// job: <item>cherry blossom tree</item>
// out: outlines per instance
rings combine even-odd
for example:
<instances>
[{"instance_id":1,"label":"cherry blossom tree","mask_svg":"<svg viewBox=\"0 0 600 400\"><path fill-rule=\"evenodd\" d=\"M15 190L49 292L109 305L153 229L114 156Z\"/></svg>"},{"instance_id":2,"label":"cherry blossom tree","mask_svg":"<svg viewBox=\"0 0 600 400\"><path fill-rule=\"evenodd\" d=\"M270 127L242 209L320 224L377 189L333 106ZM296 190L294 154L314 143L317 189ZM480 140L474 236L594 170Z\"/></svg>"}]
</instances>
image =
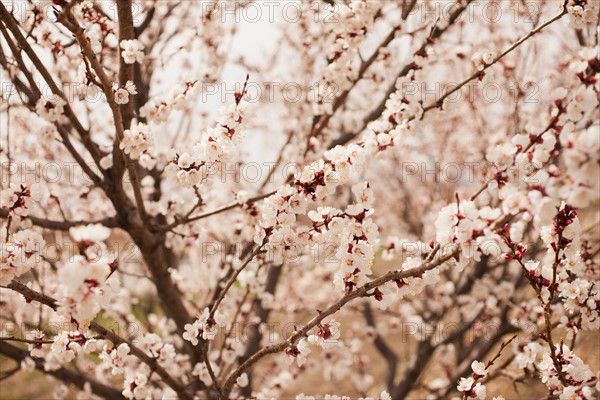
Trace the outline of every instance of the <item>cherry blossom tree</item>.
<instances>
[{"instance_id":1,"label":"cherry blossom tree","mask_svg":"<svg viewBox=\"0 0 600 400\"><path fill-rule=\"evenodd\" d=\"M595 399L600 391L597 351L599 320L600 89L599 4L596 0L506 1L447 0L175 1L1 0L0 9L1 118L0 279L2 380L11 381L36 369L49 377L53 398L164 399L288 398L305 399L501 398L528 391L551 399Z\"/></svg>"}]
</instances>

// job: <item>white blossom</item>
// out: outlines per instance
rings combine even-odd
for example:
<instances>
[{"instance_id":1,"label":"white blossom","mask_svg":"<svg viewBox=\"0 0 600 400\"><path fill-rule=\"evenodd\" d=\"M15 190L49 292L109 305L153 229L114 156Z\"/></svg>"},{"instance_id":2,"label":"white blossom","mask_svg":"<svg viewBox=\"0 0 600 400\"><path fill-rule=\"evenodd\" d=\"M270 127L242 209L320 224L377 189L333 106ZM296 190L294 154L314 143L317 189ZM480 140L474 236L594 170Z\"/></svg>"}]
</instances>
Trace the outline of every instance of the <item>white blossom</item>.
<instances>
[{"instance_id":1,"label":"white blossom","mask_svg":"<svg viewBox=\"0 0 600 400\"><path fill-rule=\"evenodd\" d=\"M126 64L142 63L144 60L144 45L138 40L135 39L131 40L123 40L119 43L122 50L121 55Z\"/></svg>"}]
</instances>

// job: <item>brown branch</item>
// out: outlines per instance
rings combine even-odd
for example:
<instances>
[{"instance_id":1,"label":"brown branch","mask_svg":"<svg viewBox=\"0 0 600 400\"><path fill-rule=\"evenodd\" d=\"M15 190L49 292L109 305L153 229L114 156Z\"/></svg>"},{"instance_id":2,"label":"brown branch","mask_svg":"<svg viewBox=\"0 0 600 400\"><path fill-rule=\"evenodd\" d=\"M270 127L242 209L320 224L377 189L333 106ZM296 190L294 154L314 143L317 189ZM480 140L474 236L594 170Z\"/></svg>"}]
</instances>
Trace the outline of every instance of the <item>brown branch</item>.
<instances>
[{"instance_id":1,"label":"brown branch","mask_svg":"<svg viewBox=\"0 0 600 400\"><path fill-rule=\"evenodd\" d=\"M19 363L17 363L17 365L13 368L9 370L0 372L0 381L4 380L9 378L21 370L21 367Z\"/></svg>"},{"instance_id":2,"label":"brown branch","mask_svg":"<svg viewBox=\"0 0 600 400\"><path fill-rule=\"evenodd\" d=\"M552 282L549 288L550 296L547 302L543 304L541 295L538 296L543 305L544 312L545 332L545 338L548 344L550 352L550 356L553 362L558 378L565 387L569 386L569 382L566 378L562 369L562 365L555 354L557 349L553 340L551 319L552 315L551 307L556 291L557 270L560 263L560 248L557 248L555 252L555 257L552 268L553 270L553 275ZM562 233L559 233L557 243L562 243Z\"/></svg>"},{"instance_id":3,"label":"brown branch","mask_svg":"<svg viewBox=\"0 0 600 400\"><path fill-rule=\"evenodd\" d=\"M126 64L120 53L121 49L120 44L122 40L130 40L134 39L134 33L132 9L132 0L117 0L118 32L118 38L119 44L117 48L119 63L119 75L118 82L120 87L124 87L127 81L134 81L134 64ZM120 151L119 144L122 138L118 133L114 138L113 151L113 171L115 175L115 181L121 180L124 172L125 160L126 155ZM129 129L132 121L135 96L130 96L129 103L119 105L122 128ZM128 168L131 174L131 169Z\"/></svg>"},{"instance_id":4,"label":"brown branch","mask_svg":"<svg viewBox=\"0 0 600 400\"><path fill-rule=\"evenodd\" d=\"M265 347L259 351L239 366L228 378L223 386L223 393L226 398L233 388L235 381L243 372L261 359L268 355L280 352L307 334L309 330L321 323L323 319L337 312L347 303L355 299L369 296L368 292L394 279L402 279L419 275L428 270L435 268L459 254L459 247L433 261L423 263L418 267L403 271L391 271L379 278L373 280L367 283L363 286L345 295L336 302L323 311L319 312L315 317L285 340L277 344Z\"/></svg>"},{"instance_id":5,"label":"brown branch","mask_svg":"<svg viewBox=\"0 0 600 400\"><path fill-rule=\"evenodd\" d=\"M102 89L112 113L115 130L115 134L117 141L114 147L118 153L117 158L113 158L114 164L112 169L113 173L114 189L118 190L122 190L121 183L122 172L119 168L119 160L122 155L130 177L130 182L133 189L135 201L140 215L145 224L148 220L148 216L146 212L140 185L135 168L130 157L121 152L118 143L123 140L125 127L122 113L120 107L116 102L113 95L111 81L104 70L86 37L84 29L80 26L76 19L72 14L63 12L59 16L57 20L73 33L82 50L83 56L88 60L99 79L102 85Z\"/></svg>"},{"instance_id":6,"label":"brown branch","mask_svg":"<svg viewBox=\"0 0 600 400\"><path fill-rule=\"evenodd\" d=\"M314 122L306 140L305 152L304 155L306 156L310 149L309 143L311 138L319 136L336 112L345 102L352 89L355 87L356 83L362 79L365 73L378 57L382 49L388 46L395 38L400 27L395 25L381 43L377 47L370 57L362 62L359 68L357 76L353 81L351 87L345 90L336 98L332 107L332 112L319 116Z\"/></svg>"},{"instance_id":7,"label":"brown branch","mask_svg":"<svg viewBox=\"0 0 600 400\"><path fill-rule=\"evenodd\" d=\"M80 390L84 390L85 384L89 383L91 391L97 395L109 399L125 399L120 390L114 388L100 382L78 371L64 367L56 370L45 371L43 359L32 358L35 363L35 368L44 373L52 376L67 383L72 384L79 388ZM29 351L8 343L4 341L0 341L0 354L12 359L19 364L26 358L29 357Z\"/></svg>"},{"instance_id":8,"label":"brown branch","mask_svg":"<svg viewBox=\"0 0 600 400\"><path fill-rule=\"evenodd\" d=\"M37 55L21 32L16 20L8 11L2 3L0 3L0 14L1 20L11 32L19 44L20 48L23 49L36 68L40 73L50 88L53 94L57 95L63 99L66 103L64 107L64 112L71 122L81 138L86 148L90 153L97 165L99 163L100 153L98 148L91 138L88 131L83 127L70 105L68 98L56 83L44 64ZM22 73L26 73L30 69L21 67ZM34 90L38 88L35 86L30 89Z\"/></svg>"},{"instance_id":9,"label":"brown branch","mask_svg":"<svg viewBox=\"0 0 600 400\"><path fill-rule=\"evenodd\" d=\"M375 334L374 345L382 357L386 360L388 368L386 376L386 387L389 392L394 388L394 381L396 374L398 360L398 356L381 335L377 332L375 319L369 303L365 302L363 310L363 314L368 325L375 330Z\"/></svg>"},{"instance_id":10,"label":"brown branch","mask_svg":"<svg viewBox=\"0 0 600 400\"><path fill-rule=\"evenodd\" d=\"M488 361L485 368L488 369L492 366L493 366L496 360L500 357L502 352L513 340L517 338L517 335L515 334L508 340L502 343L497 353L492 359Z\"/></svg>"},{"instance_id":11,"label":"brown branch","mask_svg":"<svg viewBox=\"0 0 600 400\"><path fill-rule=\"evenodd\" d=\"M338 145L344 145L353 139L365 129L369 122L373 121L380 117L385 110L385 106L388 99L396 90L396 81L400 78L406 76L413 68L413 62L405 65L388 88L385 95L376 108L372 111L363 119L361 127L353 132L341 136L330 143L328 148L332 148ZM416 54L421 54L447 31L458 19L462 13L466 10L468 6L473 0L468 0L465 4L456 8L449 17L447 25L443 28L438 25L434 25L430 34L423 42Z\"/></svg>"},{"instance_id":12,"label":"brown branch","mask_svg":"<svg viewBox=\"0 0 600 400\"><path fill-rule=\"evenodd\" d=\"M472 347L470 352L465 357L461 358L462 362L457 367L455 374L449 378L449 382L456 382L463 376L467 374L471 367L471 361L484 358L494 347L499 339L506 334L514 332L514 328L511 326L506 324L506 318L504 318L501 326L505 327L499 330L492 338L476 342ZM450 384L438 398L443 399L448 398L449 394L456 390L456 386Z\"/></svg>"},{"instance_id":13,"label":"brown branch","mask_svg":"<svg viewBox=\"0 0 600 400\"><path fill-rule=\"evenodd\" d=\"M212 367L211 363L209 359L209 341L205 341L203 340L201 344L204 354L204 362L210 377L216 389L220 396L223 396L222 389L218 379Z\"/></svg>"},{"instance_id":14,"label":"brown branch","mask_svg":"<svg viewBox=\"0 0 600 400\"><path fill-rule=\"evenodd\" d=\"M192 217L179 220L176 219L176 221L162 228L166 231L173 229L173 228L183 224L189 223L228 211L242 205L241 203L236 202L205 213ZM251 204L271 196L277 192L276 190L252 198L247 201L246 204Z\"/></svg>"},{"instance_id":15,"label":"brown branch","mask_svg":"<svg viewBox=\"0 0 600 400\"><path fill-rule=\"evenodd\" d=\"M260 246L252 252L241 266L236 270L235 270L224 288L212 306L210 310L210 317L212 318L220 304L223 300L227 292L236 280L238 276L257 255L266 252L261 248L264 246Z\"/></svg>"},{"instance_id":16,"label":"brown branch","mask_svg":"<svg viewBox=\"0 0 600 400\"><path fill-rule=\"evenodd\" d=\"M33 225L43 228L54 230L66 231L73 227L80 225L100 224L106 227L113 228L119 227L118 220L114 217L107 217L102 219L96 220L59 221L42 218L29 215L29 216L21 218L25 219L29 219ZM9 216L9 211L6 209L0 209L0 219L7 219Z\"/></svg>"},{"instance_id":17,"label":"brown branch","mask_svg":"<svg viewBox=\"0 0 600 400\"><path fill-rule=\"evenodd\" d=\"M113 171L112 178L108 180L103 188L117 211L117 219L121 227L126 230L139 248L144 259L149 269L167 315L174 320L180 334L184 332L185 325L193 321L185 306L183 296L173 281L169 269L177 261L173 252L164 245L164 234L147 228L152 226L155 221L148 221L140 186L135 168L130 157L126 156L125 159L132 185L135 199L135 206L131 201L123 189L122 181L113 178L119 175ZM63 12L58 17L59 22L72 32L80 46L85 60L89 62L101 83L102 89L112 113L116 136L122 140L124 132L124 127L120 107L115 101L110 80L87 39L84 30L71 13ZM187 349L191 355L193 363L201 361L201 350L188 346Z\"/></svg>"},{"instance_id":18,"label":"brown branch","mask_svg":"<svg viewBox=\"0 0 600 400\"><path fill-rule=\"evenodd\" d=\"M153 5L147 13L143 21L139 27L135 27L134 29L135 37L138 38L148 27L152 21L154 17L156 10L156 9Z\"/></svg>"},{"instance_id":19,"label":"brown branch","mask_svg":"<svg viewBox=\"0 0 600 400\"><path fill-rule=\"evenodd\" d=\"M260 322L249 326L248 341L244 355L239 359L240 363L244 362L255 354L260 348L261 341L263 336L260 328L260 324L268 320L271 310L271 309L263 307L260 299L256 298L254 302L256 310L256 315ZM283 266L284 265L272 265L268 271L265 286L265 292L274 295L277 287ZM251 397L252 385L252 377L251 370L248 371L249 384L242 389L241 395L247 397Z\"/></svg>"},{"instance_id":20,"label":"brown branch","mask_svg":"<svg viewBox=\"0 0 600 400\"><path fill-rule=\"evenodd\" d=\"M402 381L398 384L391 393L393 399L405 398L411 391L418 380L425 367L429 362L435 349L429 339L418 343L414 359L410 366L404 373Z\"/></svg>"},{"instance_id":21,"label":"brown branch","mask_svg":"<svg viewBox=\"0 0 600 400\"><path fill-rule=\"evenodd\" d=\"M130 348L131 354L137 357L138 359L146 364L162 378L164 382L168 385L183 399L191 399L192 397L185 389L184 385L171 376L163 367L159 365L157 359L149 356L144 351L122 337L112 331L93 321L90 324L90 328L105 338L111 340L115 346L125 342ZM7 288L15 291L21 294L29 301L36 301L47 306L56 311L57 307L57 300L51 297L38 292L13 279Z\"/></svg>"},{"instance_id":22,"label":"brown branch","mask_svg":"<svg viewBox=\"0 0 600 400\"><path fill-rule=\"evenodd\" d=\"M22 58L19 50L8 34L5 27L0 22L0 30L13 54L22 72L30 84L28 92L28 96L34 104L43 96L37 85L32 74ZM101 185L101 180L85 161L80 153L75 149L70 140L67 130L59 123L55 122L54 124L58 131L63 143L71 155L77 162L82 169L96 185ZM11 26L12 18L6 21L7 25L19 43L20 47L25 50L31 60L38 69L44 68L36 54L31 48L20 32L18 26ZM84 130L82 131L77 127L81 125L74 124L85 146L98 166L99 162L98 150L89 137L89 134ZM51 83L48 84L55 95L58 95L66 101L65 110L65 115L70 116L69 112L70 106L63 92L59 90L47 71L41 75L46 79L50 79ZM4 5L0 4L0 16L4 15L3 10ZM18 87L18 83L13 80Z\"/></svg>"},{"instance_id":23,"label":"brown branch","mask_svg":"<svg viewBox=\"0 0 600 400\"><path fill-rule=\"evenodd\" d=\"M0 337L0 341L12 341L30 344L40 345L41 344L51 344L55 342L52 340L32 339L33 340L23 338L11 337L13 336L9 337Z\"/></svg>"},{"instance_id":24,"label":"brown branch","mask_svg":"<svg viewBox=\"0 0 600 400\"><path fill-rule=\"evenodd\" d=\"M483 69L474 73L462 82L446 93L433 103L423 108L423 113L435 108L441 107L445 99L450 96L471 81L481 76L484 72L518 47L530 38L541 31L549 25L563 17L567 12L566 7L564 7L562 12L538 27L534 29L517 41L495 58L489 63L484 65Z\"/></svg>"},{"instance_id":25,"label":"brown branch","mask_svg":"<svg viewBox=\"0 0 600 400\"><path fill-rule=\"evenodd\" d=\"M486 70L530 38L541 31L548 26L561 18L568 12L564 7L562 12L530 32L517 41L492 61L484 66L483 70L474 73L452 89L446 93L433 103L423 108L423 115L432 109L441 107L445 99L463 87L471 81L479 77ZM384 111L387 100L396 90L395 82L390 86L383 99L375 110L374 110L363 119L363 123L360 128L353 132L342 136L331 143L329 148L345 144L349 142L364 130L368 123L379 118ZM450 23L444 28L439 28L435 27L427 41L423 45L420 51L424 50L432 40L439 37L445 31L449 28L467 6L469 2L467 4L457 9L450 18ZM400 73L398 78L406 75L412 69L412 65L407 65ZM414 119L414 116L409 119Z\"/></svg>"}]
</instances>

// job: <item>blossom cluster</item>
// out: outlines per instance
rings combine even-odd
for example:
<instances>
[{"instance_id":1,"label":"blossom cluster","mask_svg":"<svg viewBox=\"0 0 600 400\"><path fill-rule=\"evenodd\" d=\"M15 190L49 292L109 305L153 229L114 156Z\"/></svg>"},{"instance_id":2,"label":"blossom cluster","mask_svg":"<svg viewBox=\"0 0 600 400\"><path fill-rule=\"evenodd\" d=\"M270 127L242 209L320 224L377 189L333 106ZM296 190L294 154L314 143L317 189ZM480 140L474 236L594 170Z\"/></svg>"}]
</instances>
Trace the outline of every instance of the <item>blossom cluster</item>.
<instances>
[{"instance_id":1,"label":"blossom cluster","mask_svg":"<svg viewBox=\"0 0 600 400\"><path fill-rule=\"evenodd\" d=\"M145 118L150 122L156 124L161 124L166 122L173 111L182 111L187 109L198 94L198 86L196 82L186 82L185 87L183 88L174 88L163 98L159 100L155 98L151 99L140 108L140 115Z\"/></svg>"},{"instance_id":2,"label":"blossom cluster","mask_svg":"<svg viewBox=\"0 0 600 400\"><path fill-rule=\"evenodd\" d=\"M111 299L113 290L107 280L117 267L117 261L109 258L107 249L104 242L110 235L110 230L100 225L92 225L70 228L70 234L77 246L79 253L73 257L60 268L57 273L62 297L58 303L58 314L64 316L67 320L71 320L82 326L86 327L104 307L108 306Z\"/></svg>"},{"instance_id":3,"label":"blossom cluster","mask_svg":"<svg viewBox=\"0 0 600 400\"><path fill-rule=\"evenodd\" d=\"M114 95L114 99L116 103L121 105L129 103L130 96L137 95L137 90L136 85L131 81L127 81L124 87L119 87L116 84L113 88Z\"/></svg>"},{"instance_id":4,"label":"blossom cluster","mask_svg":"<svg viewBox=\"0 0 600 400\"><path fill-rule=\"evenodd\" d=\"M261 208L261 218L256 228L255 243L265 244L271 258L279 262L296 256L296 243L311 245L322 243L335 243L338 250L337 255L341 261L340 267L335 276L334 284L340 291L351 290L365 283L371 272L371 266L374 255L373 247L377 241L377 227L369 217L372 213L373 193L365 182L357 184L352 189L357 201L342 211L331 207L315 207L316 203L335 191L336 188L350 180L366 161L366 150L357 144L347 148L337 147L326 153L325 158L304 168L292 185L286 185L265 201ZM295 230L290 226L295 223L298 215L307 214L313 226L300 226Z\"/></svg>"},{"instance_id":5,"label":"blossom cluster","mask_svg":"<svg viewBox=\"0 0 600 400\"><path fill-rule=\"evenodd\" d=\"M356 64L356 58L358 54L358 48L373 25L374 16L381 7L381 3L361 0L335 6L335 17L339 19L339 23L334 25L332 32L333 43L327 48L328 64L324 70L317 93L318 97L313 106L316 115L331 114L333 110L332 96L349 89L357 79L358 71Z\"/></svg>"},{"instance_id":6,"label":"blossom cluster","mask_svg":"<svg viewBox=\"0 0 600 400\"><path fill-rule=\"evenodd\" d=\"M13 279L26 273L32 268L36 267L42 260L41 254L45 244L45 241L40 233L29 229L22 230L12 235L12 240L0 243L0 285L8 285Z\"/></svg>"},{"instance_id":7,"label":"blossom cluster","mask_svg":"<svg viewBox=\"0 0 600 400\"><path fill-rule=\"evenodd\" d=\"M212 317L208 308L205 308L202 314L194 323L185 325L185 331L182 336L184 340L190 341L194 345L198 345L198 336L203 340L214 340L219 330L219 326L223 325L223 317L221 313L216 313Z\"/></svg>"},{"instance_id":8,"label":"blossom cluster","mask_svg":"<svg viewBox=\"0 0 600 400\"><path fill-rule=\"evenodd\" d=\"M467 378L461 378L457 387L458 391L464 393L467 398L474 398L480 400L485 400L487 391L485 386L479 382L476 382L477 380L486 376L488 372L483 362L473 361L471 365L473 372L472 376Z\"/></svg>"},{"instance_id":9,"label":"blossom cluster","mask_svg":"<svg viewBox=\"0 0 600 400\"><path fill-rule=\"evenodd\" d=\"M120 42L121 54L125 63L127 64L142 63L145 57L144 51L144 45L138 40L134 39L132 40L123 40Z\"/></svg>"},{"instance_id":10,"label":"blossom cluster","mask_svg":"<svg viewBox=\"0 0 600 400\"><path fill-rule=\"evenodd\" d=\"M124 131L124 136L120 143L119 147L123 150L125 154L129 154L132 159L135 160L139 159L142 155L145 152L153 145L153 138L149 131L149 126L140 122L138 124Z\"/></svg>"},{"instance_id":11,"label":"blossom cluster","mask_svg":"<svg viewBox=\"0 0 600 400\"><path fill-rule=\"evenodd\" d=\"M600 9L600 5L596 2L588 0L569 0L566 7L570 17L570 26L576 29L581 29L596 22L597 16Z\"/></svg>"},{"instance_id":12,"label":"blossom cluster","mask_svg":"<svg viewBox=\"0 0 600 400\"><path fill-rule=\"evenodd\" d=\"M38 231L31 229L22 229L4 238L0 244L0 284L7 285L15 278L27 273L30 269L36 267L42 260L42 256L45 244L44 238ZM14 218L23 228L27 228L32 225L20 221L26 219L36 204L42 199L43 193L41 186L37 183L29 184L19 184L11 183L8 188L0 191L0 208L7 210L10 218Z\"/></svg>"},{"instance_id":13,"label":"blossom cluster","mask_svg":"<svg viewBox=\"0 0 600 400\"><path fill-rule=\"evenodd\" d=\"M20 217L26 217L34 207L36 203L42 199L43 193L42 187L38 183L28 184L21 184L11 183L8 188L5 189L0 192L0 208L7 209L10 213Z\"/></svg>"},{"instance_id":14,"label":"blossom cluster","mask_svg":"<svg viewBox=\"0 0 600 400\"><path fill-rule=\"evenodd\" d=\"M212 178L224 168L225 164L231 160L236 146L242 139L241 128L244 117L243 105L237 103L223 108L214 126L203 133L199 141L185 149L181 151L173 150L174 155L165 169L168 174L176 179L182 186L189 187L204 184L210 184Z\"/></svg>"},{"instance_id":15,"label":"blossom cluster","mask_svg":"<svg viewBox=\"0 0 600 400\"><path fill-rule=\"evenodd\" d=\"M44 369L47 371L54 371L59 369L65 365L72 362L79 356L85 354L91 354L97 350L97 340L88 337L82 332L75 330L76 331L62 332L54 337L51 345L45 347L40 344L33 343L29 344L30 354L31 358L40 358L44 360ZM35 330L29 335L33 342L44 340L44 332Z\"/></svg>"},{"instance_id":16,"label":"blossom cluster","mask_svg":"<svg viewBox=\"0 0 600 400\"><path fill-rule=\"evenodd\" d=\"M55 96L52 100L41 97L36 104L36 113L41 117L50 122L60 122L64 121L64 109L66 102L62 98L58 98Z\"/></svg>"}]
</instances>

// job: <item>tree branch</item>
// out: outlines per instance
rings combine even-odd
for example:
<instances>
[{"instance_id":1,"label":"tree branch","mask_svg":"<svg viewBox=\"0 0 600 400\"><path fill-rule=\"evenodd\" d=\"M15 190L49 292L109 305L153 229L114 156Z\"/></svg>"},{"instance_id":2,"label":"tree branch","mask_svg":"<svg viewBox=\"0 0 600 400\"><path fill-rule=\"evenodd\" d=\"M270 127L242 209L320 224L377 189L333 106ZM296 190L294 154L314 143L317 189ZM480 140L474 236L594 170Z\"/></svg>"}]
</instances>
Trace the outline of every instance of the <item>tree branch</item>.
<instances>
[{"instance_id":1,"label":"tree branch","mask_svg":"<svg viewBox=\"0 0 600 400\"><path fill-rule=\"evenodd\" d=\"M261 359L270 354L280 352L308 333L308 331L318 325L322 320L338 311L347 303L355 299L368 296L369 291L390 281L396 279L402 279L419 275L426 271L430 270L439 266L459 254L460 248L455 249L433 261L425 262L418 267L403 271L391 271L379 278L373 280L367 283L363 286L345 295L336 302L320 313L285 340L277 344L265 347L252 356L236 369L228 378L223 386L224 397L227 397L233 388L235 381L243 372Z\"/></svg>"},{"instance_id":2,"label":"tree branch","mask_svg":"<svg viewBox=\"0 0 600 400\"><path fill-rule=\"evenodd\" d=\"M119 227L118 220L114 217L107 217L102 219L96 220L59 221L51 220L30 215L22 218L31 220L32 224L39 227L52 230L68 231L72 227L81 225L100 224L109 228L115 228ZM0 219L7 219L9 216L9 211L6 209L0 209Z\"/></svg>"},{"instance_id":3,"label":"tree branch","mask_svg":"<svg viewBox=\"0 0 600 400\"><path fill-rule=\"evenodd\" d=\"M93 321L90 324L90 328L105 338L111 340L115 346L125 342L130 348L131 354L135 355L140 360L145 363L162 378L164 382L168 385L183 399L191 399L192 397L185 389L184 385L171 376L164 368L159 365L157 359L149 356L144 351L122 337L112 331ZM38 292L13 279L7 288L15 291L21 294L29 301L33 300L45 305L56 311L57 307L57 302L54 298Z\"/></svg>"},{"instance_id":4,"label":"tree branch","mask_svg":"<svg viewBox=\"0 0 600 400\"><path fill-rule=\"evenodd\" d=\"M101 383L94 379L80 372L65 368L64 367L57 370L45 371L43 359L32 358L35 363L35 368L44 373L52 376L67 383L72 384L79 388L80 390L84 390L85 383L89 383L92 392L97 395L109 399L126 399L119 390ZM29 351L8 343L5 341L0 341L0 354L12 359L19 364L26 358L29 357Z\"/></svg>"}]
</instances>

